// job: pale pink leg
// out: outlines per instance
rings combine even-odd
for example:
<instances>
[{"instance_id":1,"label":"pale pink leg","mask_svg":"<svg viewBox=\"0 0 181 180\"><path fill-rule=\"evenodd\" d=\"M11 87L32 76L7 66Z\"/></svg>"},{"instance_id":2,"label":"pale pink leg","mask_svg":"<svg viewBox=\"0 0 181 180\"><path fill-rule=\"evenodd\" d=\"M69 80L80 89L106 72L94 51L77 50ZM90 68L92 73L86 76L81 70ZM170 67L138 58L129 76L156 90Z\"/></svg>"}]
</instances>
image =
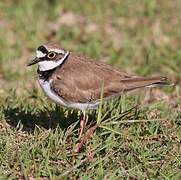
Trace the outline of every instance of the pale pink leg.
<instances>
[{"instance_id":1,"label":"pale pink leg","mask_svg":"<svg viewBox=\"0 0 181 180\"><path fill-rule=\"evenodd\" d=\"M74 153L79 153L84 144L92 137L94 132L98 126L97 125L97 124L89 128L82 138L81 138L79 143L77 143L75 149L74 148Z\"/></svg>"},{"instance_id":2,"label":"pale pink leg","mask_svg":"<svg viewBox=\"0 0 181 180\"><path fill-rule=\"evenodd\" d=\"M83 134L84 128L86 123L85 116L85 111L83 111L82 115L81 113L80 122L79 134L79 138L80 140Z\"/></svg>"}]
</instances>

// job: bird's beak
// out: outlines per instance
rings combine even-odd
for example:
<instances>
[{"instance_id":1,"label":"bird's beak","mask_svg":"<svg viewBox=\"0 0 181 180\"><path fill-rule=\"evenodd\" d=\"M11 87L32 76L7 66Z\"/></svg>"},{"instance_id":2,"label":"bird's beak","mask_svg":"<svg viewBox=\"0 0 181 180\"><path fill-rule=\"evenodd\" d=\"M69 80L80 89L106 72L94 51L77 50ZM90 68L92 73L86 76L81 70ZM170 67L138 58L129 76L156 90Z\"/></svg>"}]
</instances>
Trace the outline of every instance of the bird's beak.
<instances>
[{"instance_id":1,"label":"bird's beak","mask_svg":"<svg viewBox=\"0 0 181 180\"><path fill-rule=\"evenodd\" d=\"M28 63L27 66L30 66L35 64L39 62L39 58L37 57L36 57Z\"/></svg>"}]
</instances>

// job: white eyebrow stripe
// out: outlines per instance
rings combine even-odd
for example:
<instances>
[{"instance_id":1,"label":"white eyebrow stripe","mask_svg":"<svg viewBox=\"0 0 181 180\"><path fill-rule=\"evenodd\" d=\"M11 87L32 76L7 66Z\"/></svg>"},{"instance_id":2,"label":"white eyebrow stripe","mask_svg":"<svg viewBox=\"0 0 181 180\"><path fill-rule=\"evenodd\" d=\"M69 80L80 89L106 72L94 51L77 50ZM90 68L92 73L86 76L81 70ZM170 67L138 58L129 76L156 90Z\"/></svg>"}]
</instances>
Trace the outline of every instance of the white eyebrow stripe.
<instances>
[{"instance_id":1,"label":"white eyebrow stripe","mask_svg":"<svg viewBox=\"0 0 181 180\"><path fill-rule=\"evenodd\" d=\"M53 49L48 49L49 51L53 51L58 53L65 54L66 52L64 50L60 49L55 49L51 48Z\"/></svg>"},{"instance_id":2,"label":"white eyebrow stripe","mask_svg":"<svg viewBox=\"0 0 181 180\"><path fill-rule=\"evenodd\" d=\"M36 56L39 58L44 57L47 55L41 52L42 51L37 50L36 52Z\"/></svg>"}]
</instances>

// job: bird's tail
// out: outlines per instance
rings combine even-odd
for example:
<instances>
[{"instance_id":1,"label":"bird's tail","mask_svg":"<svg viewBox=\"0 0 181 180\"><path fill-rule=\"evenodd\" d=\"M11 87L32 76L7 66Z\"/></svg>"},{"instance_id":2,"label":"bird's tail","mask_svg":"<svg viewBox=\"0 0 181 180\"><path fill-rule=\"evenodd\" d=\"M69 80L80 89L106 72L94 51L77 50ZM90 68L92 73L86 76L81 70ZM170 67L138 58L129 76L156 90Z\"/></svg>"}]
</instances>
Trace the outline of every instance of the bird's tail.
<instances>
[{"instance_id":1,"label":"bird's tail","mask_svg":"<svg viewBox=\"0 0 181 180\"><path fill-rule=\"evenodd\" d=\"M122 81L126 86L126 90L131 90L144 87L157 87L170 86L174 86L174 83L170 83L167 79L166 77L130 77L132 78L127 78L122 80Z\"/></svg>"}]
</instances>

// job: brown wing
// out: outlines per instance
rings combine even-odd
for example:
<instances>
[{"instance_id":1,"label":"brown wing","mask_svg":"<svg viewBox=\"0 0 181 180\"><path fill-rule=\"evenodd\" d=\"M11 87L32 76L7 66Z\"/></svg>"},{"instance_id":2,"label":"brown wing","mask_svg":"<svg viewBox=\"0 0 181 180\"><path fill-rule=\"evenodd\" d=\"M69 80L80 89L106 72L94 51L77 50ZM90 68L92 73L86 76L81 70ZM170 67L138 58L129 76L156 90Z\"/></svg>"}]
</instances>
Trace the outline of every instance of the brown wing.
<instances>
[{"instance_id":1,"label":"brown wing","mask_svg":"<svg viewBox=\"0 0 181 180\"><path fill-rule=\"evenodd\" d=\"M61 67L57 68L53 76L53 80L51 84L52 90L68 101L75 102L80 102L82 103L95 101L100 99L101 93L101 87L104 82L104 89L103 87L104 92L103 94L104 98L118 95L125 91L152 84L157 81L158 83L158 79L150 78L143 78L129 75L125 73L120 72L114 69L110 66L81 56L76 55L71 53L69 57ZM160 77L159 80L160 82Z\"/></svg>"}]
</instances>

